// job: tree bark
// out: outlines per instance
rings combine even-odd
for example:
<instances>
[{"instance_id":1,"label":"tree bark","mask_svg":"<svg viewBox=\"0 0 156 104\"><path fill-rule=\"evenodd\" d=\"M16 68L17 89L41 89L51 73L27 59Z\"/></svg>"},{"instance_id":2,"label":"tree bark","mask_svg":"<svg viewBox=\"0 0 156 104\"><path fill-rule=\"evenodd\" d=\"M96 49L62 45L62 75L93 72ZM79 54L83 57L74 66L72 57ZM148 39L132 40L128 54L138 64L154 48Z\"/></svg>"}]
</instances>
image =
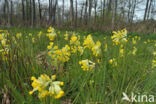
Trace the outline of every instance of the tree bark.
<instances>
[{"instance_id":1,"label":"tree bark","mask_svg":"<svg viewBox=\"0 0 156 104\"><path fill-rule=\"evenodd\" d=\"M75 16L75 26L77 29L77 15L78 17L77 5L78 5L77 0L74 2L76 2L75 5L76 10L74 11L76 11Z\"/></svg>"},{"instance_id":2,"label":"tree bark","mask_svg":"<svg viewBox=\"0 0 156 104\"><path fill-rule=\"evenodd\" d=\"M94 14L95 18L94 16L94 24L96 24L97 14L97 0L94 0L94 9L95 9Z\"/></svg>"},{"instance_id":3,"label":"tree bark","mask_svg":"<svg viewBox=\"0 0 156 104\"><path fill-rule=\"evenodd\" d=\"M147 19L149 19L150 12L151 10L152 0L150 0L149 9L148 10Z\"/></svg>"},{"instance_id":4,"label":"tree bark","mask_svg":"<svg viewBox=\"0 0 156 104\"><path fill-rule=\"evenodd\" d=\"M89 0L89 16L88 20L90 23L91 17L92 5L92 1L94 0Z\"/></svg>"},{"instance_id":5,"label":"tree bark","mask_svg":"<svg viewBox=\"0 0 156 104\"><path fill-rule=\"evenodd\" d=\"M55 3L54 7L52 9L52 24L55 25L56 21L56 10L58 2L58 0L56 0Z\"/></svg>"},{"instance_id":6,"label":"tree bark","mask_svg":"<svg viewBox=\"0 0 156 104\"><path fill-rule=\"evenodd\" d=\"M24 0L22 0L22 16L24 22L25 20L25 9Z\"/></svg>"},{"instance_id":7,"label":"tree bark","mask_svg":"<svg viewBox=\"0 0 156 104\"><path fill-rule=\"evenodd\" d=\"M64 0L63 1L63 5L62 9L63 7L62 16L62 22L64 25Z\"/></svg>"},{"instance_id":8,"label":"tree bark","mask_svg":"<svg viewBox=\"0 0 156 104\"><path fill-rule=\"evenodd\" d=\"M13 1L11 0L10 3L11 7L10 10L11 8L10 12L11 10L10 15L10 25L14 24L13 23Z\"/></svg>"},{"instance_id":9,"label":"tree bark","mask_svg":"<svg viewBox=\"0 0 156 104\"><path fill-rule=\"evenodd\" d=\"M73 4L73 0L70 0L70 14L71 22L71 26L73 26L74 18L74 11Z\"/></svg>"},{"instance_id":10,"label":"tree bark","mask_svg":"<svg viewBox=\"0 0 156 104\"><path fill-rule=\"evenodd\" d=\"M86 0L85 7L85 14L84 19L85 17L85 25L89 24L88 23L88 16L87 12L88 6L88 0Z\"/></svg>"},{"instance_id":11,"label":"tree bark","mask_svg":"<svg viewBox=\"0 0 156 104\"><path fill-rule=\"evenodd\" d=\"M149 0L147 0L146 5L146 6L144 14L144 22L146 20L147 16L148 7L149 3Z\"/></svg>"},{"instance_id":12,"label":"tree bark","mask_svg":"<svg viewBox=\"0 0 156 104\"><path fill-rule=\"evenodd\" d=\"M40 24L41 26L42 17L42 13L41 15L42 12L40 0L38 0L39 12Z\"/></svg>"},{"instance_id":13,"label":"tree bark","mask_svg":"<svg viewBox=\"0 0 156 104\"><path fill-rule=\"evenodd\" d=\"M102 22L104 23L105 10L105 0L103 0L103 9Z\"/></svg>"}]
</instances>

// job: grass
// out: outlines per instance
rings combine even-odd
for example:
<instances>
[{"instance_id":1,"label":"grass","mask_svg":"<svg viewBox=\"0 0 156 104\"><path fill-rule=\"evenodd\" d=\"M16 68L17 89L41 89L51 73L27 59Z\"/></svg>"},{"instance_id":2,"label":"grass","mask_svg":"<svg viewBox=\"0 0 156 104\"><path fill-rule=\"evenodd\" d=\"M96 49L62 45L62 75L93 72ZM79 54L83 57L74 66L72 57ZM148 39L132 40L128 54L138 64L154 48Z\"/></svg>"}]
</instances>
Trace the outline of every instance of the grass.
<instances>
[{"instance_id":1,"label":"grass","mask_svg":"<svg viewBox=\"0 0 156 104\"><path fill-rule=\"evenodd\" d=\"M155 83L156 76L156 72L155 68L152 68L152 60L155 58L152 53L154 52L156 48L155 46L156 34L144 34L130 33L128 34L129 40L124 46L125 54L124 52L124 57L120 57L119 52L120 46L113 45L111 38L112 33L110 32L100 33L102 32L77 31L75 32L81 36L81 46L83 43L83 36L87 36L88 34L92 34L94 41L101 41L101 46L102 54L100 58L100 63L96 62L97 58L93 56L91 50L85 48L83 55L81 57L79 53L72 54L68 62L64 63L63 72L58 71L52 63L52 59L48 56L48 52L47 47L50 41L46 35L46 29L39 29L17 28L0 28L3 29L7 29L10 34L8 38L10 48L7 61L2 60L2 54L0 60L0 99L4 102L9 101L13 104L42 104L38 98L36 93L29 95L29 91L32 90L30 77L33 76L39 77L41 74L45 73L50 76L56 74L57 80L65 82L62 88L65 93L61 99L53 100L53 104L70 104L68 103L77 104L131 104L126 101L122 101L122 93L125 92L129 97L133 91L136 94L148 94L156 96L156 81ZM80 60L84 60L85 59L89 59L96 63L95 70L87 72L82 70L80 65L78 64ZM64 40L65 31L57 31L57 36L54 42L60 49L67 44L70 45L69 42ZM137 40L136 44L132 44L132 38L136 36L141 37L141 40ZM117 66L114 66L108 62L114 58L117 60ZM137 47L137 51L135 56L129 53L133 50L133 46ZM18 32L22 33L22 37L18 38L16 37L16 33L20 33ZM40 38L38 36L39 31L43 32ZM105 52L105 44L108 44L108 48ZM51 104L50 100L46 100L46 104ZM11 38L15 37L16 42ZM149 40L146 45L144 42L148 40ZM144 101L144 104L149 104L149 103ZM31 32L32 36L28 34ZM34 37L35 42L32 41ZM106 40L103 38L106 37Z\"/></svg>"}]
</instances>

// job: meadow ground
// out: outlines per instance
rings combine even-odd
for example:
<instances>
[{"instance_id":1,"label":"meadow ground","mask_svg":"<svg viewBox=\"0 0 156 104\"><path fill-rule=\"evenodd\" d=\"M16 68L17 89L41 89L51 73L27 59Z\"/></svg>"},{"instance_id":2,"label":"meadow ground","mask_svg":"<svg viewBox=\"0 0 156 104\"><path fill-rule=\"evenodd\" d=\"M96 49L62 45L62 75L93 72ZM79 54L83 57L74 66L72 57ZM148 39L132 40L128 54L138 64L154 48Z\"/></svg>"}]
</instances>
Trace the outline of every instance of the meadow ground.
<instances>
[{"instance_id":1,"label":"meadow ground","mask_svg":"<svg viewBox=\"0 0 156 104\"><path fill-rule=\"evenodd\" d=\"M149 104L150 100L148 95L152 95L156 97L156 34L149 34L127 33L125 29L119 32L109 32L101 33L103 32L75 31L59 31L52 28L46 29L11 28L1 28L0 31L0 84L0 98L3 104L10 104L5 102L11 102L11 104L81 104L124 104L139 103L135 102L122 101L123 92L130 96L131 96L132 92L137 95L136 99L138 102L138 97L142 95L147 95L148 98L143 100L140 104Z\"/></svg>"}]
</instances>

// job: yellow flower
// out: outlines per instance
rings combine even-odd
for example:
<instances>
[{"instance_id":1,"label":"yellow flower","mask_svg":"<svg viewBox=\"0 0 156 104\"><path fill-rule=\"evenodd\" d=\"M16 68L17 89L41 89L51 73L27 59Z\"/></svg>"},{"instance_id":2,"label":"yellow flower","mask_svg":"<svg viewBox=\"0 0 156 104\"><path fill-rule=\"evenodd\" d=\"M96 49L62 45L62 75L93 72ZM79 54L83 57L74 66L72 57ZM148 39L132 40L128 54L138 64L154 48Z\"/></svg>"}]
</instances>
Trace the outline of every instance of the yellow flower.
<instances>
[{"instance_id":1,"label":"yellow flower","mask_svg":"<svg viewBox=\"0 0 156 104\"><path fill-rule=\"evenodd\" d=\"M2 46L6 46L6 41L8 40L5 39L1 40L1 42Z\"/></svg>"},{"instance_id":2,"label":"yellow flower","mask_svg":"<svg viewBox=\"0 0 156 104\"><path fill-rule=\"evenodd\" d=\"M144 40L144 44L147 44L146 40L145 42Z\"/></svg>"},{"instance_id":3,"label":"yellow flower","mask_svg":"<svg viewBox=\"0 0 156 104\"><path fill-rule=\"evenodd\" d=\"M17 33L16 35L17 36L15 37L19 39L22 35L21 33Z\"/></svg>"},{"instance_id":4,"label":"yellow flower","mask_svg":"<svg viewBox=\"0 0 156 104\"><path fill-rule=\"evenodd\" d=\"M71 51L72 53L76 53L78 50L82 56L83 52L83 50L84 50L82 46L80 46L80 42L79 39L80 41L80 36L75 36L77 35L73 34L70 40L71 47Z\"/></svg>"},{"instance_id":5,"label":"yellow flower","mask_svg":"<svg viewBox=\"0 0 156 104\"><path fill-rule=\"evenodd\" d=\"M134 47L133 48L132 54L135 56L137 51L137 49L138 48Z\"/></svg>"},{"instance_id":6,"label":"yellow flower","mask_svg":"<svg viewBox=\"0 0 156 104\"><path fill-rule=\"evenodd\" d=\"M84 48L88 48L91 49L94 45L95 44L93 40L91 35L88 35L86 39L85 39L83 44Z\"/></svg>"},{"instance_id":7,"label":"yellow flower","mask_svg":"<svg viewBox=\"0 0 156 104\"><path fill-rule=\"evenodd\" d=\"M35 38L33 36L32 41L32 43L35 43Z\"/></svg>"},{"instance_id":8,"label":"yellow flower","mask_svg":"<svg viewBox=\"0 0 156 104\"><path fill-rule=\"evenodd\" d=\"M97 41L95 45L93 45L92 50L93 51L93 55L98 56L102 55L101 54L101 48L100 50L101 45L100 41Z\"/></svg>"},{"instance_id":9,"label":"yellow flower","mask_svg":"<svg viewBox=\"0 0 156 104\"><path fill-rule=\"evenodd\" d=\"M153 55L156 56L156 51L155 52L154 50Z\"/></svg>"},{"instance_id":10,"label":"yellow flower","mask_svg":"<svg viewBox=\"0 0 156 104\"><path fill-rule=\"evenodd\" d=\"M54 60L55 61L63 62L63 63L68 61L70 56L70 47L68 45L64 45L66 46L61 49L57 49L59 48L56 46L52 47L53 48L50 47L48 48L51 48L49 53L50 56L51 54L51 56Z\"/></svg>"},{"instance_id":11,"label":"yellow flower","mask_svg":"<svg viewBox=\"0 0 156 104\"><path fill-rule=\"evenodd\" d=\"M106 44L105 43L105 48L104 50L106 53L108 49L108 45Z\"/></svg>"},{"instance_id":12,"label":"yellow flower","mask_svg":"<svg viewBox=\"0 0 156 104\"><path fill-rule=\"evenodd\" d=\"M124 49L120 49L120 56L123 57L124 55Z\"/></svg>"},{"instance_id":13,"label":"yellow flower","mask_svg":"<svg viewBox=\"0 0 156 104\"><path fill-rule=\"evenodd\" d=\"M132 43L135 44L136 44L136 41L133 37L132 39Z\"/></svg>"},{"instance_id":14,"label":"yellow flower","mask_svg":"<svg viewBox=\"0 0 156 104\"><path fill-rule=\"evenodd\" d=\"M87 59L85 60L79 61L79 63L81 66L81 67L84 71L88 71L93 69L95 67L95 63L94 63L91 61Z\"/></svg>"},{"instance_id":15,"label":"yellow flower","mask_svg":"<svg viewBox=\"0 0 156 104\"><path fill-rule=\"evenodd\" d=\"M156 60L152 60L152 68L155 68L156 66Z\"/></svg>"},{"instance_id":16,"label":"yellow flower","mask_svg":"<svg viewBox=\"0 0 156 104\"><path fill-rule=\"evenodd\" d=\"M127 30L125 29L122 30L117 32L115 31L113 31L113 36L111 37L113 42L117 45L120 44L126 43L128 41L127 38Z\"/></svg>"},{"instance_id":17,"label":"yellow flower","mask_svg":"<svg viewBox=\"0 0 156 104\"><path fill-rule=\"evenodd\" d=\"M55 99L57 99L63 96L64 95L64 91L60 91L55 97Z\"/></svg>"},{"instance_id":18,"label":"yellow flower","mask_svg":"<svg viewBox=\"0 0 156 104\"><path fill-rule=\"evenodd\" d=\"M61 88L60 86L65 84L63 83L65 82L55 81L54 82L56 75L53 75L52 78L51 78L45 74L42 74L37 80L34 76L32 77L31 78L32 82L33 80L32 84L33 90L28 93L31 95L36 91L38 91L38 96L40 99L45 97L48 96L54 96L55 98L59 98L63 96L64 94L64 93Z\"/></svg>"},{"instance_id":19,"label":"yellow flower","mask_svg":"<svg viewBox=\"0 0 156 104\"><path fill-rule=\"evenodd\" d=\"M32 33L27 34L31 37L32 35Z\"/></svg>"},{"instance_id":20,"label":"yellow flower","mask_svg":"<svg viewBox=\"0 0 156 104\"><path fill-rule=\"evenodd\" d=\"M78 50L80 53L80 55L82 55L84 51L83 47L82 46L78 46Z\"/></svg>"},{"instance_id":21,"label":"yellow flower","mask_svg":"<svg viewBox=\"0 0 156 104\"><path fill-rule=\"evenodd\" d=\"M56 36L56 34L55 29L51 27L49 27L47 31L49 33L47 35L52 42L55 38Z\"/></svg>"},{"instance_id":22,"label":"yellow flower","mask_svg":"<svg viewBox=\"0 0 156 104\"><path fill-rule=\"evenodd\" d=\"M113 63L113 59L110 59L109 62L111 65Z\"/></svg>"},{"instance_id":23,"label":"yellow flower","mask_svg":"<svg viewBox=\"0 0 156 104\"><path fill-rule=\"evenodd\" d=\"M109 63L112 64L113 66L117 66L117 62L115 58L111 59L110 58Z\"/></svg>"}]
</instances>

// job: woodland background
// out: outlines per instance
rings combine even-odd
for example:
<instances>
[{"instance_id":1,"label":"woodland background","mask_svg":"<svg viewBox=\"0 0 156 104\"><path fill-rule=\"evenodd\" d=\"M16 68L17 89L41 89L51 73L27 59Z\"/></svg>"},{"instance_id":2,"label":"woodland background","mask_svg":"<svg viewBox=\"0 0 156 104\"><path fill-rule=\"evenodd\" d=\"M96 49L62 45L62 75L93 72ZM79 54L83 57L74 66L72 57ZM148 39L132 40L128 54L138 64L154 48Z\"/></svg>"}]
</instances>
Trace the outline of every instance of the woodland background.
<instances>
[{"instance_id":1,"label":"woodland background","mask_svg":"<svg viewBox=\"0 0 156 104\"><path fill-rule=\"evenodd\" d=\"M142 32L140 33L149 32L156 32L156 0L0 0L0 26L2 27L6 26L7 27L14 26L37 27L47 27L52 26L61 29L70 29L70 30L74 29L102 31L116 30L121 29L126 27L129 31Z\"/></svg>"}]
</instances>

